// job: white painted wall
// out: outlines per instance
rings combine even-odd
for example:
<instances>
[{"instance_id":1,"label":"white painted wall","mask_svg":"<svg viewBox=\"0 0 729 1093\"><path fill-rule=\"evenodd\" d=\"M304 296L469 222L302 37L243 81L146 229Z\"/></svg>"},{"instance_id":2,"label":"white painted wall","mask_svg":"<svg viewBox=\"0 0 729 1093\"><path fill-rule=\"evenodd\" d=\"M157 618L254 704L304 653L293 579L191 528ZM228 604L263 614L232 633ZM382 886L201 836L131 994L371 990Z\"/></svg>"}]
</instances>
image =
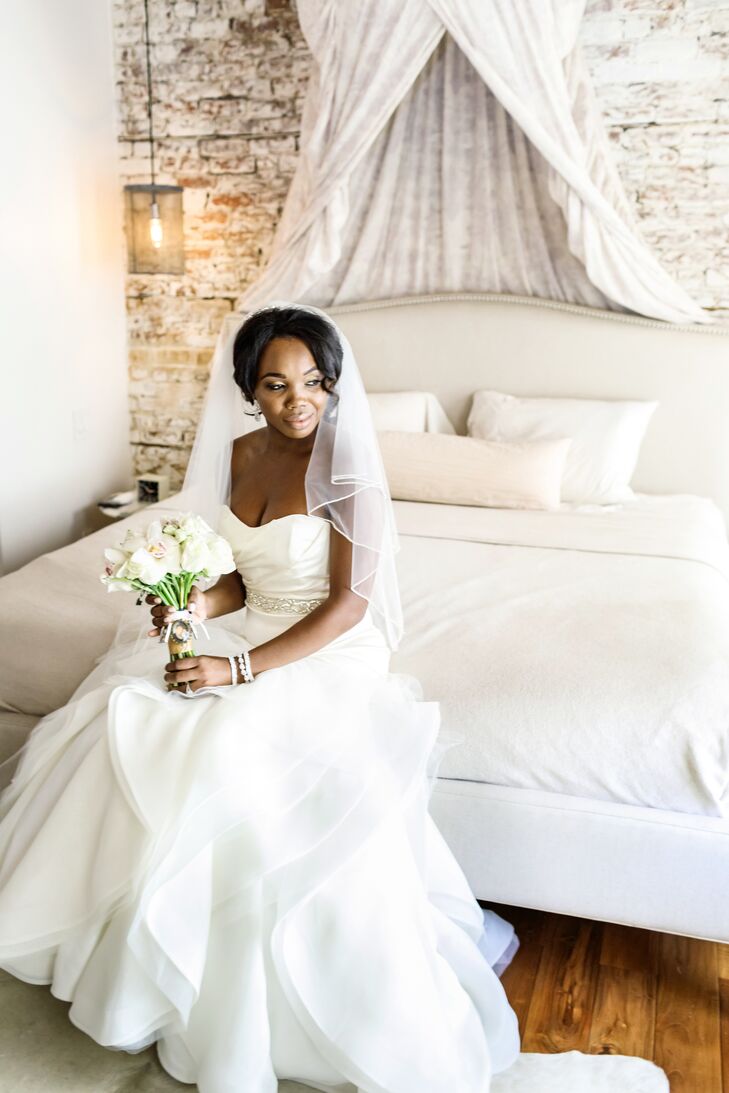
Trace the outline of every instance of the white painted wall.
<instances>
[{"instance_id":1,"label":"white painted wall","mask_svg":"<svg viewBox=\"0 0 729 1093\"><path fill-rule=\"evenodd\" d=\"M131 487L124 280L123 203L116 162L116 138L110 4L105 0L14 0L4 8L0 50L0 466L0 573L11 571L42 553L70 543L81 534L86 509L111 490Z\"/></svg>"}]
</instances>

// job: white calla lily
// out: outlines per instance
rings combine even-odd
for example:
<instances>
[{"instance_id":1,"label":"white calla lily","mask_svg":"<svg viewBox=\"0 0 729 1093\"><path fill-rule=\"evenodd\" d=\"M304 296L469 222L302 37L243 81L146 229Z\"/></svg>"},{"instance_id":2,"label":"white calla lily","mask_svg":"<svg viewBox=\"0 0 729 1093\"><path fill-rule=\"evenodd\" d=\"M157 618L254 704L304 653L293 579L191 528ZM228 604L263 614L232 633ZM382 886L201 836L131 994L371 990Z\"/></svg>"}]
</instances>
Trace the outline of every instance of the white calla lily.
<instances>
[{"instance_id":1,"label":"white calla lily","mask_svg":"<svg viewBox=\"0 0 729 1093\"><path fill-rule=\"evenodd\" d=\"M223 574L231 572L236 569L236 564L230 544L220 536L216 536L209 545L209 552L208 575Z\"/></svg>"},{"instance_id":2,"label":"white calla lily","mask_svg":"<svg viewBox=\"0 0 729 1093\"><path fill-rule=\"evenodd\" d=\"M198 573L206 570L210 559L210 551L208 545L205 541L195 537L191 537L184 542L182 549L182 564L185 569L190 572Z\"/></svg>"}]
</instances>

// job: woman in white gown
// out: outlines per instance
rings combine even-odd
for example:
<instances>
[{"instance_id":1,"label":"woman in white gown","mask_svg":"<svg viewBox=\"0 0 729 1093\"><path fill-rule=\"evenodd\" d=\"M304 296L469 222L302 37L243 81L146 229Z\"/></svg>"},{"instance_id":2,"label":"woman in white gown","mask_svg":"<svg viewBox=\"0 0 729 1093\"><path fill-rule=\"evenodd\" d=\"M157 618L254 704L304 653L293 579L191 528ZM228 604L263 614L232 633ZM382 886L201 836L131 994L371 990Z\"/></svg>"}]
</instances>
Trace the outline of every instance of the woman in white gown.
<instances>
[{"instance_id":1,"label":"woman in white gown","mask_svg":"<svg viewBox=\"0 0 729 1093\"><path fill-rule=\"evenodd\" d=\"M216 528L232 545L237 572L191 597L202 619L227 612L208 640L215 653L167 665L164 677L149 648L116 642L66 704L39 723L0 802L0 965L70 1002L69 1019L104 1046L135 1051L155 1041L161 1063L173 1076L208 1093L273 1093L280 1078L292 1078L324 1090L356 1088L370 1093L484 1093L491 1074L511 1064L519 1050L517 1022L491 963L507 964L518 943L509 924L492 912L482 912L426 810L440 713L412 677L389 673L390 647L372 612L398 622L386 571L388 526L379 513L379 593L357 594L350 587L362 558L333 523L355 522L350 485L338 519L303 512L318 484L304 478L337 367L357 369L350 350L344 360L334 325L312 309L263 309L249 318L236 343L236 379L251 373L266 427L243 436L233 447L231 492ZM254 683L232 686L228 654L249 649ZM340 427L367 411L343 381L338 412ZM357 421L361 445L375 441L370 419ZM195 701L167 688L174 680L190 686ZM156 634L164 623L165 608L152 606Z\"/></svg>"},{"instance_id":2,"label":"woman in white gown","mask_svg":"<svg viewBox=\"0 0 729 1093\"><path fill-rule=\"evenodd\" d=\"M13 780L0 797L0 967L70 1002L69 1019L101 1045L136 1052L153 1043L167 1072L204 1093L274 1093L279 1079L292 1078L320 1090L366 1093L486 1093L497 1089L571 1092L668 1088L610 1078L620 1058L606 1059L597 1082L591 1055L519 1056L518 1025L498 975L519 943L506 920L480 908L426 809L439 753L439 705L424 700L418 680L388 670L402 627L394 559L396 540L392 507L362 384L348 341L324 313L296 305L255 311L216 362L181 501L212 521L232 545L237 571L190 595L199 617L210 619L209 652L162 667L147 638L117 639L65 705L42 719L21 752ZM241 394L258 398L267 425L239 439ZM254 682L232 684L229 654L248 650ZM537 1061L536 1079L519 1084L520 1062ZM167 609L153 603L154 635L162 631Z\"/></svg>"}]
</instances>

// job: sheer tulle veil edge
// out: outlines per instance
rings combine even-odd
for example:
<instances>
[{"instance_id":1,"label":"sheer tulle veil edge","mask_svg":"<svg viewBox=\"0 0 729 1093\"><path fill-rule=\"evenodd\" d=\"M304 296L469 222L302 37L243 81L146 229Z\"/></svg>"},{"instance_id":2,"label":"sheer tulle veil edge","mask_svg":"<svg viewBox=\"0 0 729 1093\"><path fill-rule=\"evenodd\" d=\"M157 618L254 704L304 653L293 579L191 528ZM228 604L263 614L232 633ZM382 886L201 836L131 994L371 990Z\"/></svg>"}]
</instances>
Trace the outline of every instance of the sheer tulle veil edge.
<instances>
[{"instance_id":1,"label":"sheer tulle veil edge","mask_svg":"<svg viewBox=\"0 0 729 1093\"><path fill-rule=\"evenodd\" d=\"M365 389L350 342L328 313L307 303L273 300L225 324L218 336L202 411L181 491L164 506L171 511L192 511L203 517L215 531L219 530L222 514L230 499L232 449L235 438L260 426L254 419L253 408L235 382L233 368L233 345L238 328L252 315L269 308L296 308L316 314L332 325L342 348L341 373L319 421L305 480L307 513L325 518L352 543L351 589L368 601L372 617L393 652L402 638L403 622L395 561L399 542L388 484ZM110 646L97 657L97 665L113 650L134 656L153 640L149 636L149 606L131 593L124 593L127 599ZM21 747L0 764L0 791L8 784L32 737L32 732ZM153 514L139 514L138 525L144 527ZM196 582L203 590L216 580L200 578Z\"/></svg>"}]
</instances>

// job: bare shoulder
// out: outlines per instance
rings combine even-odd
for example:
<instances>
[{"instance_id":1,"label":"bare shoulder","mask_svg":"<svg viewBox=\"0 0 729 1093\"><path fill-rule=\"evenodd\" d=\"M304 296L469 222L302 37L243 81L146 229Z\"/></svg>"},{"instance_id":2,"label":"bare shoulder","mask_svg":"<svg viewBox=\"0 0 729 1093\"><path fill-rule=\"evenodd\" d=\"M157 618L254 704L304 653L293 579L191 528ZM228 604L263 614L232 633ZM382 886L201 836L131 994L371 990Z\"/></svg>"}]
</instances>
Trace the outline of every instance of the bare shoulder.
<instances>
[{"instance_id":1,"label":"bare shoulder","mask_svg":"<svg viewBox=\"0 0 729 1093\"><path fill-rule=\"evenodd\" d=\"M251 465L262 451L263 430L259 429L238 437L234 439L231 458L231 474L233 481Z\"/></svg>"}]
</instances>

